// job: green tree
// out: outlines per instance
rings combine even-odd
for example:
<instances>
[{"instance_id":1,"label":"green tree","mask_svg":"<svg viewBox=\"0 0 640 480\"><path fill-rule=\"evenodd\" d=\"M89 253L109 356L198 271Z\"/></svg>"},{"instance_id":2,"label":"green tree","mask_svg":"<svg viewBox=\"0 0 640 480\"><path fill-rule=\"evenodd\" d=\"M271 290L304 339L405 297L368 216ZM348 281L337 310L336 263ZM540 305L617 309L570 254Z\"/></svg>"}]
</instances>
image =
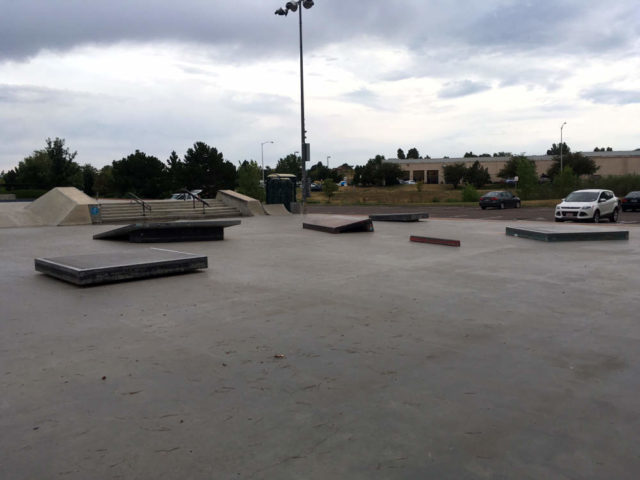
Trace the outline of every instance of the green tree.
<instances>
[{"instance_id":1,"label":"green tree","mask_svg":"<svg viewBox=\"0 0 640 480\"><path fill-rule=\"evenodd\" d=\"M78 152L71 152L65 146L65 140L56 137L53 141L47 137L45 151L51 161L51 179L54 186L72 186L81 187L83 182L81 170L79 165L74 160Z\"/></svg>"},{"instance_id":2,"label":"green tree","mask_svg":"<svg viewBox=\"0 0 640 480\"><path fill-rule=\"evenodd\" d=\"M457 162L452 164L443 166L444 178L445 183L453 185L455 190L464 177L467 169L463 162Z\"/></svg>"},{"instance_id":3,"label":"green tree","mask_svg":"<svg viewBox=\"0 0 640 480\"><path fill-rule=\"evenodd\" d=\"M476 188L480 188L486 184L490 182L490 175L486 167L483 168L477 159L472 165L472 166L466 169L463 177L466 182L472 185Z\"/></svg>"},{"instance_id":4,"label":"green tree","mask_svg":"<svg viewBox=\"0 0 640 480\"><path fill-rule=\"evenodd\" d=\"M414 148L409 149L407 153L407 159L419 159L421 158L418 150L416 147L412 147Z\"/></svg>"},{"instance_id":5,"label":"green tree","mask_svg":"<svg viewBox=\"0 0 640 480\"><path fill-rule=\"evenodd\" d=\"M3 183L4 185L7 190L11 190L14 188L17 183L17 175L14 169L4 173L3 178Z\"/></svg>"},{"instance_id":6,"label":"green tree","mask_svg":"<svg viewBox=\"0 0 640 480\"><path fill-rule=\"evenodd\" d=\"M113 177L113 169L112 165L106 165L100 169L96 177L94 184L94 189L97 196L108 197L113 196L117 194L116 190L114 186Z\"/></svg>"},{"instance_id":7,"label":"green tree","mask_svg":"<svg viewBox=\"0 0 640 480\"><path fill-rule=\"evenodd\" d=\"M237 192L259 200L264 202L265 196L265 190L259 185L262 177L262 172L260 166L254 161L243 161L238 169L238 185Z\"/></svg>"},{"instance_id":8,"label":"green tree","mask_svg":"<svg viewBox=\"0 0 640 480\"><path fill-rule=\"evenodd\" d=\"M579 177L585 175L594 175L599 169L594 160L585 156L579 152L573 153L563 154L562 160L563 168L571 167L573 174ZM551 167L547 170L547 175L553 178L560 173L560 156L555 156Z\"/></svg>"},{"instance_id":9,"label":"green tree","mask_svg":"<svg viewBox=\"0 0 640 480\"><path fill-rule=\"evenodd\" d=\"M311 181L321 181L331 177L331 170L327 167L321 162L316 163L318 164L312 166L309 170L309 177Z\"/></svg>"},{"instance_id":10,"label":"green tree","mask_svg":"<svg viewBox=\"0 0 640 480\"><path fill-rule=\"evenodd\" d=\"M399 164L386 162L384 156L380 155L376 155L376 157L369 160L365 166L356 166L354 170L354 176L353 183L361 185L372 185L385 186L398 184L398 180L402 175L402 170Z\"/></svg>"},{"instance_id":11,"label":"green tree","mask_svg":"<svg viewBox=\"0 0 640 480\"><path fill-rule=\"evenodd\" d=\"M395 185L399 184L399 179L403 174L402 170L399 164L385 162L383 156L383 161L379 169L382 180L382 186L388 186Z\"/></svg>"},{"instance_id":12,"label":"green tree","mask_svg":"<svg viewBox=\"0 0 640 480\"><path fill-rule=\"evenodd\" d=\"M354 176L352 182L355 185L365 185L364 177L365 173L366 166L362 166L356 165L354 168Z\"/></svg>"},{"instance_id":13,"label":"green tree","mask_svg":"<svg viewBox=\"0 0 640 480\"><path fill-rule=\"evenodd\" d=\"M547 150L547 155L560 155L561 147L560 149L560 144L557 144L553 143L551 148ZM562 152L563 156L567 155L571 152L570 147L567 146L566 142L562 142Z\"/></svg>"},{"instance_id":14,"label":"green tree","mask_svg":"<svg viewBox=\"0 0 640 480\"><path fill-rule=\"evenodd\" d=\"M524 156L516 157L516 172L518 179L517 185L518 189L518 193L521 199L526 200L531 199L535 191L538 184L538 178L535 163L531 161Z\"/></svg>"},{"instance_id":15,"label":"green tree","mask_svg":"<svg viewBox=\"0 0 640 480\"><path fill-rule=\"evenodd\" d=\"M508 157L512 156L511 152L507 152L499 151L501 152L493 153L493 157Z\"/></svg>"},{"instance_id":16,"label":"green tree","mask_svg":"<svg viewBox=\"0 0 640 480\"><path fill-rule=\"evenodd\" d=\"M279 159L276 166L275 173L286 173L296 175L297 180L301 180L302 174L302 161L301 157L295 154L290 154L283 158Z\"/></svg>"},{"instance_id":17,"label":"green tree","mask_svg":"<svg viewBox=\"0 0 640 480\"><path fill-rule=\"evenodd\" d=\"M505 164L503 168L499 171L497 176L504 179L511 178L518 176L517 170L519 162L522 160L526 160L530 162L535 168L535 163L533 160L529 160L526 156L522 155L518 155L516 156L512 156Z\"/></svg>"},{"instance_id":18,"label":"green tree","mask_svg":"<svg viewBox=\"0 0 640 480\"><path fill-rule=\"evenodd\" d=\"M464 155L464 158L474 158L478 157L477 155L473 154L473 153L471 150L470 152L466 152Z\"/></svg>"},{"instance_id":19,"label":"green tree","mask_svg":"<svg viewBox=\"0 0 640 480\"><path fill-rule=\"evenodd\" d=\"M569 155L569 160L568 164L573 170L575 174L579 176L588 175L592 175L596 174L600 167L596 164L594 160L590 158L585 156L581 152L576 152ZM564 157L563 160L564 163Z\"/></svg>"},{"instance_id":20,"label":"green tree","mask_svg":"<svg viewBox=\"0 0 640 480\"><path fill-rule=\"evenodd\" d=\"M400 159L406 159L405 153L404 153L403 149L399 148L397 151L397 158Z\"/></svg>"},{"instance_id":21,"label":"green tree","mask_svg":"<svg viewBox=\"0 0 640 480\"><path fill-rule=\"evenodd\" d=\"M86 164L81 167L81 171L83 180L83 189L84 193L90 196L95 196L95 191L94 187L96 179L98 174L98 170L90 164Z\"/></svg>"},{"instance_id":22,"label":"green tree","mask_svg":"<svg viewBox=\"0 0 640 480\"><path fill-rule=\"evenodd\" d=\"M166 162L167 166L167 171L169 182L169 187L172 192L186 188L185 164L179 157L175 151L172 151Z\"/></svg>"},{"instance_id":23,"label":"green tree","mask_svg":"<svg viewBox=\"0 0 640 480\"><path fill-rule=\"evenodd\" d=\"M73 186L83 188L83 176L80 167L74 160L78 152L70 152L64 145L64 139L57 138L53 140L46 138L46 145L44 149L34 151L33 154L21 161L14 170L16 183L39 189L49 189L58 186Z\"/></svg>"},{"instance_id":24,"label":"green tree","mask_svg":"<svg viewBox=\"0 0 640 480\"><path fill-rule=\"evenodd\" d=\"M334 195L338 188L337 184L335 183L333 179L329 178L328 178L324 180L323 185L323 192L327 197L329 203L331 199Z\"/></svg>"},{"instance_id":25,"label":"green tree","mask_svg":"<svg viewBox=\"0 0 640 480\"><path fill-rule=\"evenodd\" d=\"M231 162L224 160L223 154L214 147L209 146L203 142L196 142L193 147L188 149L184 157L184 174L183 178L186 188L191 189L189 190L198 188L203 190L202 196L209 198L213 198L216 194L218 190L227 189L233 190L236 186L237 176L236 168Z\"/></svg>"},{"instance_id":26,"label":"green tree","mask_svg":"<svg viewBox=\"0 0 640 480\"><path fill-rule=\"evenodd\" d=\"M112 161L112 171L113 187L118 195L124 195L128 193L132 193L140 197L147 198L161 198L168 195L166 167L160 160L153 156L149 156L137 149L134 153L118 161Z\"/></svg>"},{"instance_id":27,"label":"green tree","mask_svg":"<svg viewBox=\"0 0 640 480\"><path fill-rule=\"evenodd\" d=\"M52 163L50 158L45 150L37 150L31 155L23 159L14 170L9 172L6 177L13 173L15 181L14 183L22 186L39 189L51 189L54 185L52 171Z\"/></svg>"}]
</instances>

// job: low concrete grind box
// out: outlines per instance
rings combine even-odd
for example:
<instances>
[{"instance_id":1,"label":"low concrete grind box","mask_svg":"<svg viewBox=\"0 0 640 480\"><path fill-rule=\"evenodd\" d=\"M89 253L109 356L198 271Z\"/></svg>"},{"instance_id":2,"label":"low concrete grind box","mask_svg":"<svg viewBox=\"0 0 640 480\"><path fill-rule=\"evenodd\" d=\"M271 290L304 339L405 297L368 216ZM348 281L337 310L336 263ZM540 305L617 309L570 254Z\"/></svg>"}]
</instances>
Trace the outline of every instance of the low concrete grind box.
<instances>
[{"instance_id":1,"label":"low concrete grind box","mask_svg":"<svg viewBox=\"0 0 640 480\"><path fill-rule=\"evenodd\" d=\"M118 252L102 254L90 254L49 258L35 258L35 270L58 279L80 286L85 286L176 274L190 272L208 267L208 258L204 256L168 250L153 248L145 251L135 252Z\"/></svg>"}]
</instances>

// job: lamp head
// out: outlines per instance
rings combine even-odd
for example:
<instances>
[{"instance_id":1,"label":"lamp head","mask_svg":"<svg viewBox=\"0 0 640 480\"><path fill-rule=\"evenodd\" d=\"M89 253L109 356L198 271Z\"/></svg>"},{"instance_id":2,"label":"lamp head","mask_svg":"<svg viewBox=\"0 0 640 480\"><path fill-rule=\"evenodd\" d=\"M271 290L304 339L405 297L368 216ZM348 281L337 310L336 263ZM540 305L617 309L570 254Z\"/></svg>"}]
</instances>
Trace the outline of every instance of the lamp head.
<instances>
[{"instance_id":1,"label":"lamp head","mask_svg":"<svg viewBox=\"0 0 640 480\"><path fill-rule=\"evenodd\" d=\"M284 8L279 8L279 9L275 11L276 16L277 15L286 16L288 14L288 10L282 9Z\"/></svg>"},{"instance_id":2,"label":"lamp head","mask_svg":"<svg viewBox=\"0 0 640 480\"><path fill-rule=\"evenodd\" d=\"M312 0L305 0L302 2L305 9L309 9L314 6L314 1Z\"/></svg>"},{"instance_id":3,"label":"lamp head","mask_svg":"<svg viewBox=\"0 0 640 480\"><path fill-rule=\"evenodd\" d=\"M298 8L298 3L295 1L288 1L285 6L287 10L291 10L292 12L296 12Z\"/></svg>"}]
</instances>

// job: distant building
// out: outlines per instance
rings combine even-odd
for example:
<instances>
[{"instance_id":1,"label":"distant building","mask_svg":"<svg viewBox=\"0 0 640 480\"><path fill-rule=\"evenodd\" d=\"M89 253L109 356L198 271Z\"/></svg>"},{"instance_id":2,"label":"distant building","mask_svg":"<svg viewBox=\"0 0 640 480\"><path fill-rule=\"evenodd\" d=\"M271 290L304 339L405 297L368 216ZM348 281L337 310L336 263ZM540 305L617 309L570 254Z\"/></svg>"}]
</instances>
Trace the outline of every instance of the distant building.
<instances>
[{"instance_id":1,"label":"distant building","mask_svg":"<svg viewBox=\"0 0 640 480\"><path fill-rule=\"evenodd\" d=\"M399 164L404 173L405 179L424 182L430 184L444 183L443 166L453 163L462 162L469 168L477 159L483 168L487 168L493 182L499 181L498 173L511 157L471 157L469 158L444 158L422 159L385 159L386 162ZM599 168L597 174L602 176L615 175L640 174L640 150L634 151L618 151L580 152L586 157L593 159ZM550 155L527 155L527 158L535 162L538 175L545 174L552 165L554 156Z\"/></svg>"}]
</instances>

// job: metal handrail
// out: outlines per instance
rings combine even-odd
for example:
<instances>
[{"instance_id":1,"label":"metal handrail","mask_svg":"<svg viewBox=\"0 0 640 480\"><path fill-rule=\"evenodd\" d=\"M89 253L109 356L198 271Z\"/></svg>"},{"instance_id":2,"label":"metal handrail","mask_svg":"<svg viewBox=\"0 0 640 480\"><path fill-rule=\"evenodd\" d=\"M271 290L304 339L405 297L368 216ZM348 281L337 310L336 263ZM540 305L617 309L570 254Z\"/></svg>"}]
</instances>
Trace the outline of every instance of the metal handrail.
<instances>
[{"instance_id":1,"label":"metal handrail","mask_svg":"<svg viewBox=\"0 0 640 480\"><path fill-rule=\"evenodd\" d=\"M201 202L202 204L202 209L204 214L205 212L205 206L211 207L210 206L210 204L203 199L198 195L193 193L185 188L185 189L180 190L180 193L185 193L183 194L188 195L192 198L193 202L193 207L195 210L196 206L196 201Z\"/></svg>"},{"instance_id":2,"label":"metal handrail","mask_svg":"<svg viewBox=\"0 0 640 480\"><path fill-rule=\"evenodd\" d=\"M152 210L151 206L143 200L134 194L128 191L127 196L131 197L133 201L134 201L142 206L142 212L143 216L146 216L146 209L148 209L150 213Z\"/></svg>"}]
</instances>

